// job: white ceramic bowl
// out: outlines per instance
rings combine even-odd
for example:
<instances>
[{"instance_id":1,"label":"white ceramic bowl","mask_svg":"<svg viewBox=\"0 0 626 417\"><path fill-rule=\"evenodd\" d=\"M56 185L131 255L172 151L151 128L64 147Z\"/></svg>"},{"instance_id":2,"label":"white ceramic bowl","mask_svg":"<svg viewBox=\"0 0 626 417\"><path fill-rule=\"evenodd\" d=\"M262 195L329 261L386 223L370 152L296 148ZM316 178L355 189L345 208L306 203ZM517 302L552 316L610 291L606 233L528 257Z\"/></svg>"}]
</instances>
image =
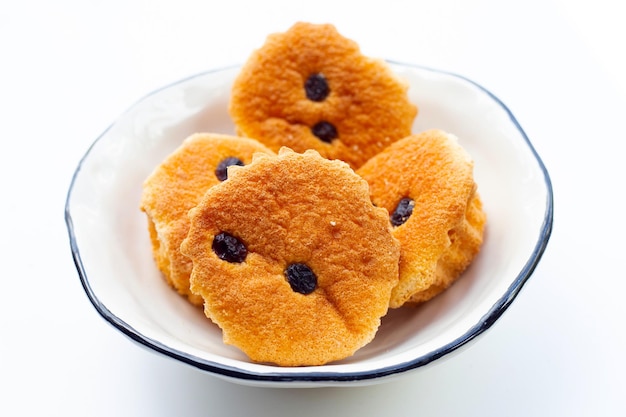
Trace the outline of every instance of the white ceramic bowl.
<instances>
[{"instance_id":1,"label":"white ceramic bowl","mask_svg":"<svg viewBox=\"0 0 626 417\"><path fill-rule=\"evenodd\" d=\"M385 317L375 339L349 359L323 366L286 368L252 363L238 349L223 344L220 330L185 300L167 286L153 262L145 215L139 209L142 182L153 169L190 134L203 131L233 134L234 128L227 112L231 83L240 69L236 67L202 73L167 86L142 99L129 109L94 142L78 165L68 193L65 214L73 257L86 294L100 315L130 339L154 351L227 379L252 385L305 386L376 383L429 364L458 350L488 330L514 300L541 258L551 233L553 206L551 183L546 169L514 116L492 93L466 78L428 68L390 63L395 71L410 83L410 97L420 110L412 131L440 128L456 135L475 161L475 176L488 218L483 249L476 260L455 285L441 295L419 307L393 310Z\"/></svg>"}]
</instances>

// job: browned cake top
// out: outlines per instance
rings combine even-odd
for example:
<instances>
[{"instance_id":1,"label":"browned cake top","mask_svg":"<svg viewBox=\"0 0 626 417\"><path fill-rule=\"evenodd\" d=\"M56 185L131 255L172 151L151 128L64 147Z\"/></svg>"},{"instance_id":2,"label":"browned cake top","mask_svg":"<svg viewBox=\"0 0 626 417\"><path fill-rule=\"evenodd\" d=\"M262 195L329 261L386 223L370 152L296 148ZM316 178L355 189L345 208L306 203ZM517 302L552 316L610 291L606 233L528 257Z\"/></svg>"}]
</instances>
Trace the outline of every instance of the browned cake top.
<instances>
[{"instance_id":1,"label":"browned cake top","mask_svg":"<svg viewBox=\"0 0 626 417\"><path fill-rule=\"evenodd\" d=\"M392 293L390 307L399 307L414 294L427 289L436 282L436 271L438 262L446 250L450 247L453 230L458 229L466 219L468 206L476 190L473 174L473 163L469 156L451 135L439 130L430 130L398 141L363 165L357 172L369 183L372 200L376 205L388 209L394 229L393 234L401 242L400 281Z\"/></svg>"},{"instance_id":2,"label":"browned cake top","mask_svg":"<svg viewBox=\"0 0 626 417\"><path fill-rule=\"evenodd\" d=\"M397 284L398 276L399 244L392 236L386 211L371 205L367 184L343 162L324 159L317 152L309 151L301 154L283 148L278 156L259 155L246 167L231 167L228 180L211 188L197 207L191 211L191 229L181 248L194 262L190 288L205 299L205 313L223 329L225 342L238 346L253 360L290 366L317 365L347 357L372 339L388 306L391 288Z\"/></svg>"},{"instance_id":3,"label":"browned cake top","mask_svg":"<svg viewBox=\"0 0 626 417\"><path fill-rule=\"evenodd\" d=\"M372 59L362 54L356 43L340 35L334 26L305 23L297 23L286 32L270 35L263 46L252 54L235 81L231 94L230 111L240 135L257 138L275 151L285 145L298 152L314 148L324 157L346 161L355 169L391 143L410 134L413 121L418 109L408 100L406 84L400 81L384 61Z\"/></svg>"},{"instance_id":4,"label":"browned cake top","mask_svg":"<svg viewBox=\"0 0 626 417\"><path fill-rule=\"evenodd\" d=\"M217 134L198 133L189 137L156 168L143 184L141 209L147 214L154 256L158 267L163 273L168 283L183 295L188 296L192 303L201 305L201 298L189 292L189 278L192 266L191 261L179 251L180 244L186 236L189 228L188 211L198 203L206 191L223 180L227 164L246 164L251 162L253 154L257 152L274 153L258 142L250 139Z\"/></svg>"}]
</instances>

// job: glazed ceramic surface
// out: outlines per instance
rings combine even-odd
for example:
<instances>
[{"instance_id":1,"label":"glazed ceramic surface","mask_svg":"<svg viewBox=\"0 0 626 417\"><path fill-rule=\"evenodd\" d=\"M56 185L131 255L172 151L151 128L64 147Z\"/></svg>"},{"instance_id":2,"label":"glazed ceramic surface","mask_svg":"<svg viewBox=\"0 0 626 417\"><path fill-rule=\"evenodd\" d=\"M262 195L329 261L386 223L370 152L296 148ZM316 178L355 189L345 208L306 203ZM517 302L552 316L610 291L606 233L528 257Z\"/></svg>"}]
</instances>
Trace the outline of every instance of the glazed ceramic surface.
<instances>
[{"instance_id":1,"label":"glazed ceramic surface","mask_svg":"<svg viewBox=\"0 0 626 417\"><path fill-rule=\"evenodd\" d=\"M374 340L348 359L323 366L288 368L253 363L239 350L222 342L221 330L168 286L153 262L145 214L139 210L142 183L152 170L189 135L196 132L235 133L227 110L231 84L239 69L231 68L206 72L164 87L139 101L119 117L93 144L79 164L72 181L66 202L66 219L74 258L80 279L90 301L103 318L132 340L154 351L227 379L247 384L295 387L376 383L421 368L456 352L490 328L516 297L539 261L550 236L552 221L552 191L548 173L519 124L506 106L484 88L460 76L426 68L390 62L393 69L410 84L409 96L420 109L413 128L415 133L431 128L439 128L454 134L475 161L475 177L488 219L482 251L468 270L448 291L419 307L393 310L385 317Z\"/></svg>"}]
</instances>

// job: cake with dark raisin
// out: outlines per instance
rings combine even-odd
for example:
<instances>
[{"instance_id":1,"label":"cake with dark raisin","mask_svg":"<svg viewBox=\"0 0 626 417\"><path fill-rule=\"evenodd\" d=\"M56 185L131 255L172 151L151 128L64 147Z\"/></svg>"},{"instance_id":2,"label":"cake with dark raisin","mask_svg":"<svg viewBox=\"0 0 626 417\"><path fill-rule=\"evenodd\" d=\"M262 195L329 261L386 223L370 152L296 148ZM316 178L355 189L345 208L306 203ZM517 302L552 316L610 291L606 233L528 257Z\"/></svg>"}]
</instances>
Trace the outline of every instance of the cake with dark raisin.
<instances>
[{"instance_id":1,"label":"cake with dark raisin","mask_svg":"<svg viewBox=\"0 0 626 417\"><path fill-rule=\"evenodd\" d=\"M399 283L393 290L390 303L391 308L400 307L407 302L416 303L430 299L451 285L469 265L479 251L482 244L485 217L473 174L473 161L467 152L460 146L456 137L440 130L430 130L402 139L371 159L356 172L368 182L372 200L377 206L386 208L389 212L394 236L401 242L400 271Z\"/></svg>"},{"instance_id":2,"label":"cake with dark raisin","mask_svg":"<svg viewBox=\"0 0 626 417\"><path fill-rule=\"evenodd\" d=\"M255 362L269 362L284 366L320 365L345 358L372 340L388 308L391 291L398 281L399 244L392 234L387 211L372 205L367 184L344 162L322 158L316 151L310 150L300 154L283 147L277 157L259 153L249 165L231 168L228 180L209 189L196 208L190 211L191 225L180 251L192 260L191 290L204 299L205 314L223 329L224 342L238 347Z\"/></svg>"},{"instance_id":3,"label":"cake with dark raisin","mask_svg":"<svg viewBox=\"0 0 626 417\"><path fill-rule=\"evenodd\" d=\"M287 31L270 35L262 47L252 53L233 84L229 109L239 135L256 138L275 151L284 145L298 152L313 148L326 158L343 160L356 168L395 141L409 135L418 109L407 97L408 85L397 76L384 61L370 58L362 54L357 43L340 35L334 26L329 24L322 25L299 22Z\"/></svg>"},{"instance_id":4,"label":"cake with dark raisin","mask_svg":"<svg viewBox=\"0 0 626 417\"><path fill-rule=\"evenodd\" d=\"M147 216L153 254L157 265L167 282L180 293L188 298L194 304L198 305L202 303L202 298L189 291L189 278L192 268L192 261L180 253L179 246L188 233L189 225L188 210L196 206L207 190L227 178L227 166L232 165L241 165L251 162L254 153L261 152L269 154L273 152L258 142L251 139L216 134L198 133L189 137L157 167L144 182L140 208Z\"/></svg>"}]
</instances>

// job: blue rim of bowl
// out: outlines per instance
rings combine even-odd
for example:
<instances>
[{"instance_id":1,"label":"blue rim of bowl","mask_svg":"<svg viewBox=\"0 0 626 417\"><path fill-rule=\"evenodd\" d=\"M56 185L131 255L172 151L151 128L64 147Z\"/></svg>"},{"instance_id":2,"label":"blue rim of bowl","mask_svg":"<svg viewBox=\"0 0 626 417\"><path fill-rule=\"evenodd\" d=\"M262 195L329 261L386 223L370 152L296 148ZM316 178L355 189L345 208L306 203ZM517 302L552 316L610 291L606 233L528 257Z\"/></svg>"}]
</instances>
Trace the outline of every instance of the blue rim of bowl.
<instances>
[{"instance_id":1,"label":"blue rim of bowl","mask_svg":"<svg viewBox=\"0 0 626 417\"><path fill-rule=\"evenodd\" d=\"M459 79L474 86L487 95L503 109L525 141L543 174L546 188L546 207L543 221L535 247L529 258L515 279L502 296L479 321L461 336L433 351L409 361L373 370L352 372L317 372L313 371L286 373L257 373L203 359L169 347L142 334L108 309L98 298L91 287L84 267L75 235L71 212L71 200L73 188L84 162L89 156L96 143L101 140L115 123L114 121L90 146L80 161L72 177L65 204L65 219L69 237L71 253L83 288L90 301L100 315L111 325L135 342L154 351L202 370L222 376L253 382L272 382L331 383L367 381L380 379L422 367L457 350L475 339L489 329L509 307L533 273L544 253L551 235L553 222L553 188L548 171L523 129L509 108L496 96L481 85L461 75L454 73L419 65L388 61L391 65L397 65L449 76ZM152 95L195 78L235 68L235 66L210 70L190 76L155 90L136 102L131 108Z\"/></svg>"}]
</instances>

